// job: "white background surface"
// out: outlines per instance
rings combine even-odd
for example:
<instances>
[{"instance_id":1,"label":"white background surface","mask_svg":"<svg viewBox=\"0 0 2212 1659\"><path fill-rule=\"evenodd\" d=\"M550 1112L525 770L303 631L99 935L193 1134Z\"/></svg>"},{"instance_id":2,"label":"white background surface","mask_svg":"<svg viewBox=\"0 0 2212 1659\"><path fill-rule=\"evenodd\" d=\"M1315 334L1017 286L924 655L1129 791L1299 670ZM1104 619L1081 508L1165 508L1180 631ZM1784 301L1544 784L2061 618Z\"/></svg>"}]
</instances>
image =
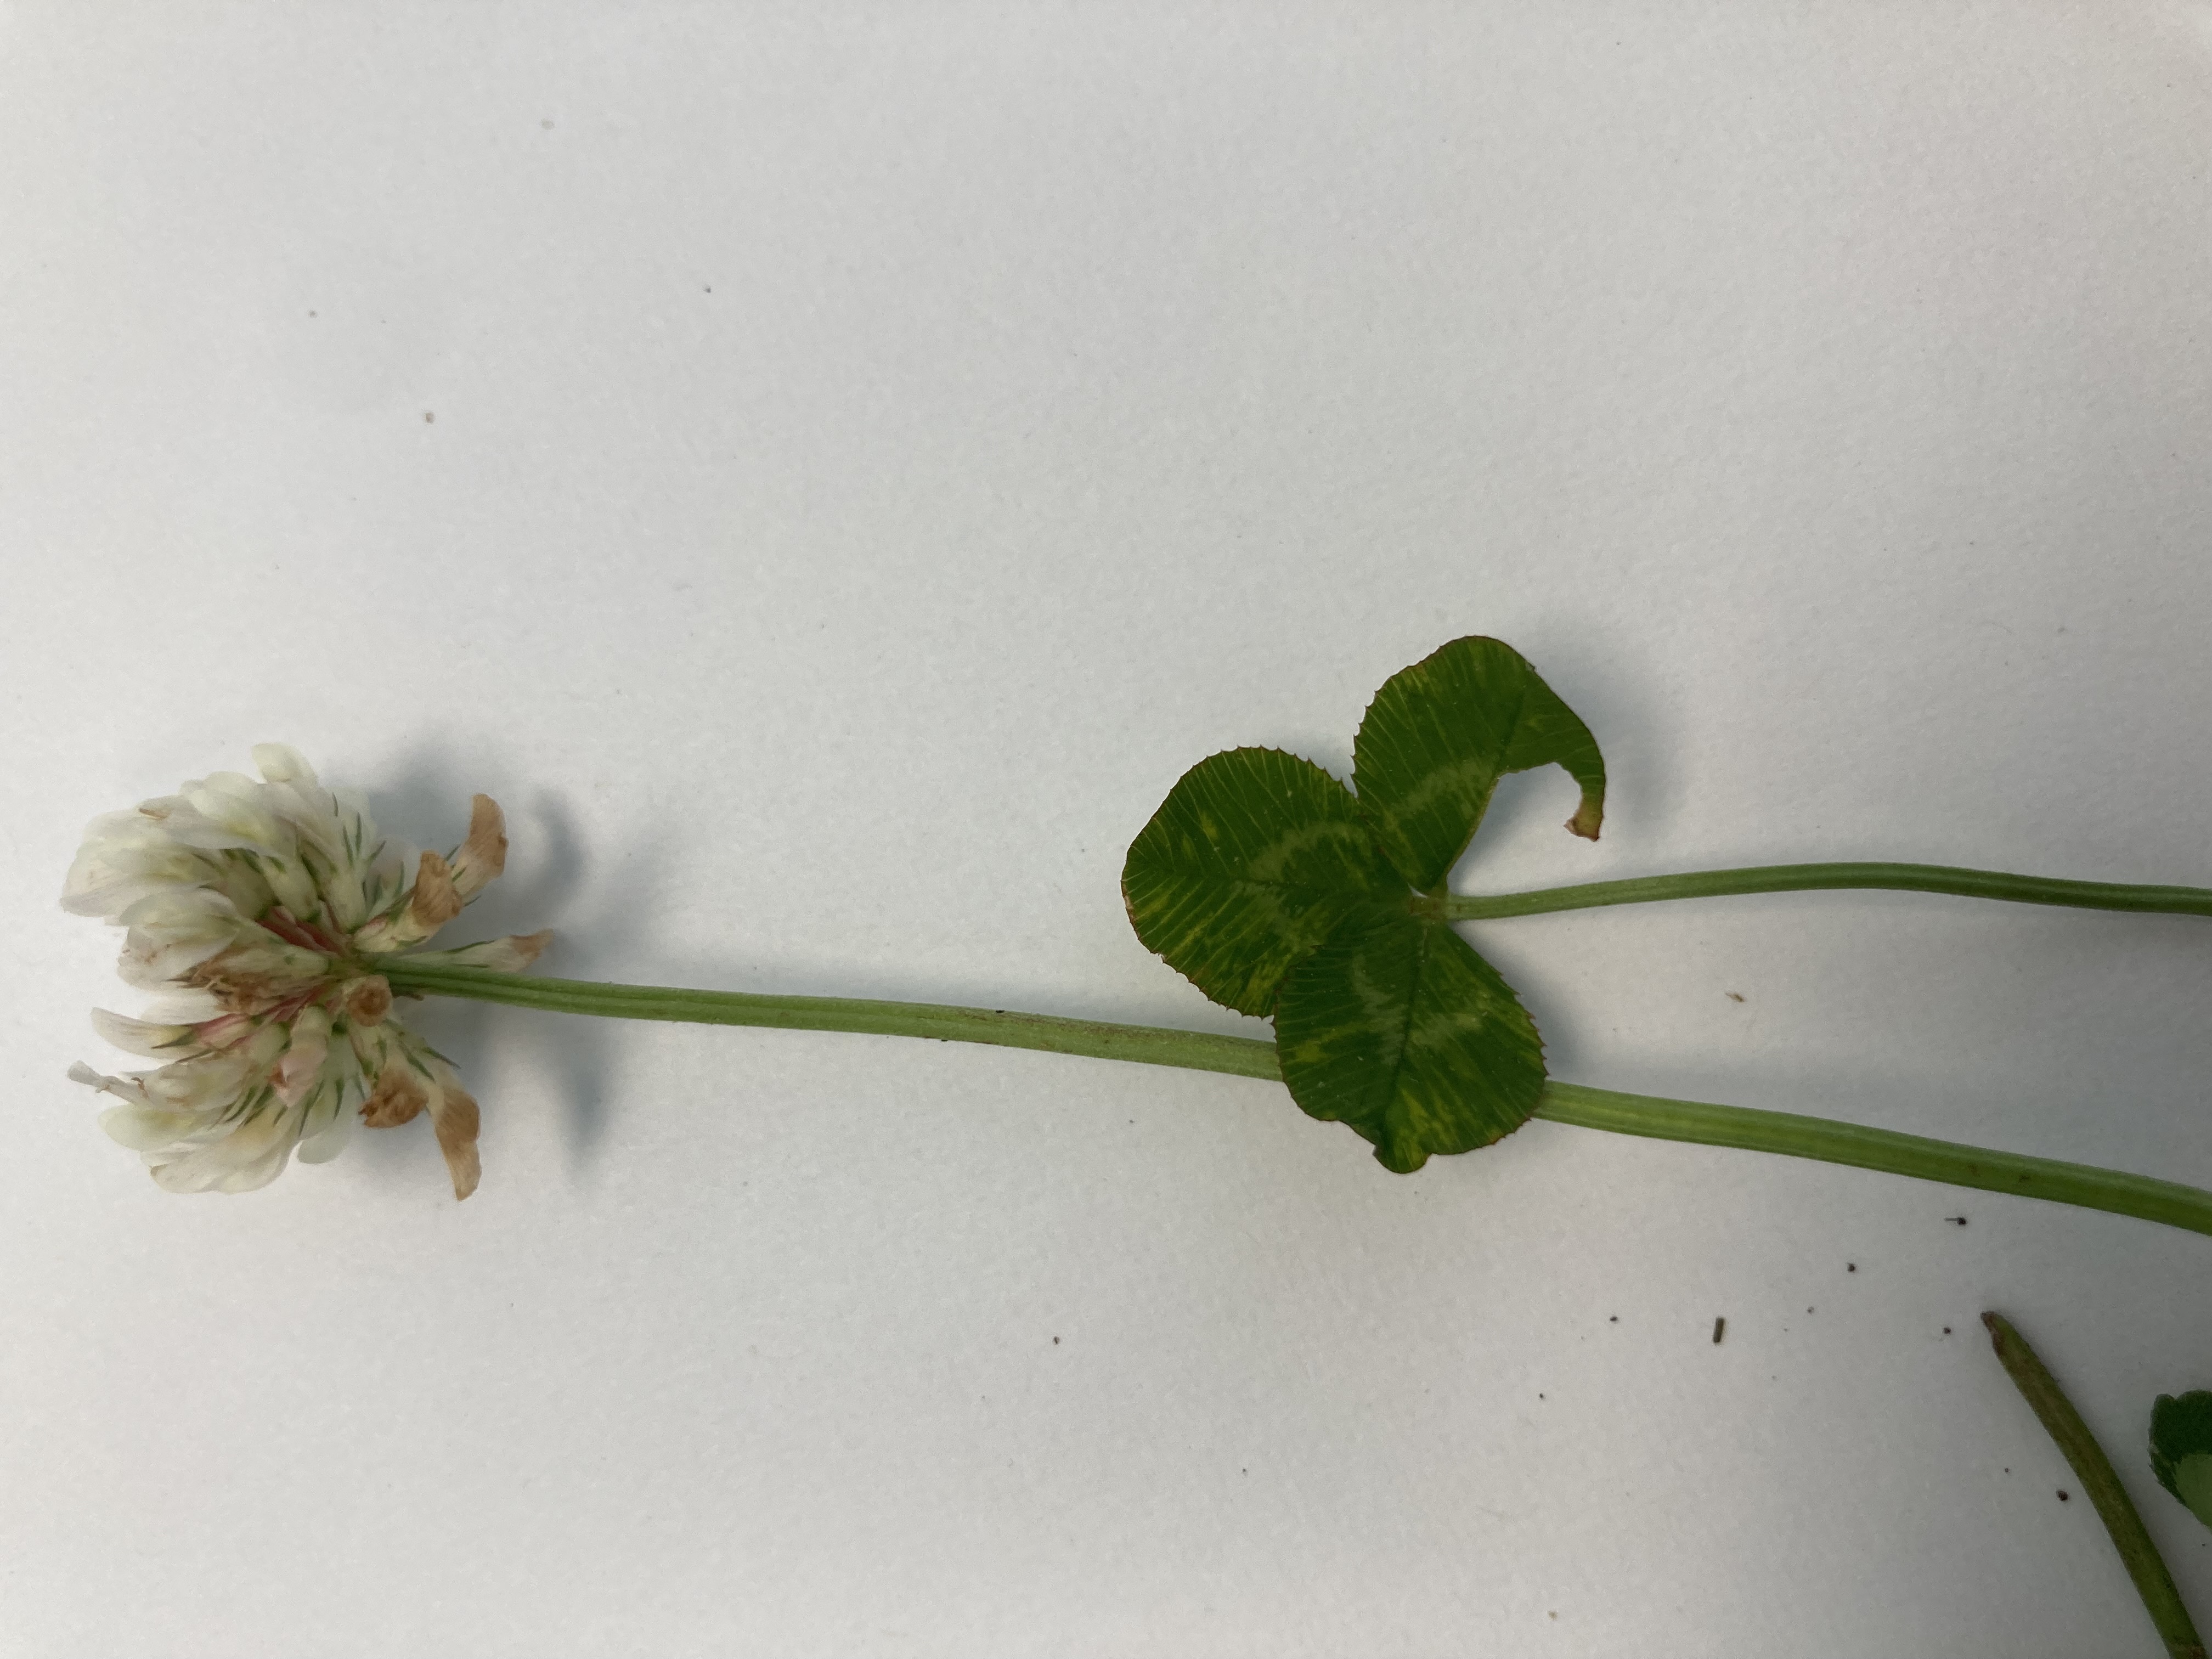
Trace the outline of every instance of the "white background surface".
<instances>
[{"instance_id":1,"label":"white background surface","mask_svg":"<svg viewBox=\"0 0 2212 1659\"><path fill-rule=\"evenodd\" d=\"M2208 11L2106 4L1155 7L9 6L0 26L0 753L1 1065L12 1135L0 1182L0 1650L35 1655L2123 1655L2157 1646L2093 1514L1986 1350L1977 1314L2009 1310L2106 1436L2197 1607L2212 1613L2212 1540L2149 1481L2141 1438L2153 1395L2212 1383L2207 1240L2134 1222L1844 1170L1543 1126L1401 1180L1257 1083L888 1039L607 1025L458 1007L428 1017L485 1103L484 1187L458 1207L421 1124L240 1200L162 1195L62 1076L114 986L112 937L54 903L82 822L288 739L420 842L457 838L472 787L507 805L514 854L475 931L556 926L555 973L707 986L925 998L1240 1030L1133 940L1116 893L1121 851L1183 768L1218 747L1278 743L1337 769L1381 679L1459 633L1511 640L1596 730L1614 779L1602 844L1568 838L1562 774L1510 781L1459 883L1470 890L1735 863L1872 856L2211 884ZM2212 938L2203 922L1826 894L1540 918L1480 928L1571 1079L1833 1115L2211 1183Z\"/></svg>"}]
</instances>

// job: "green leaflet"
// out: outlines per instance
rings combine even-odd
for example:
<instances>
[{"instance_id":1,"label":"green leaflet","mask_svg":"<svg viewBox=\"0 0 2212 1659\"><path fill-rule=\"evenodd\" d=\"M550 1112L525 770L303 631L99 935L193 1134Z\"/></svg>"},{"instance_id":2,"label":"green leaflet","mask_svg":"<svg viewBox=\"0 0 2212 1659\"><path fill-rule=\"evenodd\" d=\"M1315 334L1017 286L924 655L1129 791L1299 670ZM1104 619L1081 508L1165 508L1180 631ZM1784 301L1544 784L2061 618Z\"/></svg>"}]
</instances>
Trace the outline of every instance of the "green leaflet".
<instances>
[{"instance_id":1,"label":"green leaflet","mask_svg":"<svg viewBox=\"0 0 2212 1659\"><path fill-rule=\"evenodd\" d=\"M1596 840L1602 817L1605 776L1602 759L1589 731L1516 651L1493 638L1470 636L1455 640L1386 681L1365 714L1356 738L1354 777L1361 808L1393 864L1413 887L1425 893L1438 890L1478 829L1500 775L1553 763L1562 765L1583 787L1580 807L1566 826L1577 836Z\"/></svg>"},{"instance_id":2,"label":"green leaflet","mask_svg":"<svg viewBox=\"0 0 2212 1659\"><path fill-rule=\"evenodd\" d=\"M2212 1527L2212 1392L2199 1390L2177 1396L2160 1395L2154 1403L2150 1437L2151 1465L2159 1482L2208 1527Z\"/></svg>"},{"instance_id":3,"label":"green leaflet","mask_svg":"<svg viewBox=\"0 0 2212 1659\"><path fill-rule=\"evenodd\" d=\"M1297 965L1284 985L1276 1015L1279 1060L1293 1098L1312 1117L1344 1122L1375 1145L1376 1160L1400 1174L1419 1169L1431 1153L1461 1152L1489 1144L1517 1128L1534 1111L1546 1079L1541 1042L1532 1020L1502 976L1447 924L1399 908L1373 906L1351 915L1321 947Z\"/></svg>"},{"instance_id":4,"label":"green leaflet","mask_svg":"<svg viewBox=\"0 0 2212 1659\"><path fill-rule=\"evenodd\" d=\"M1139 939L1214 1000L1248 1014L1271 1013L1282 977L1293 963L1321 943L1346 911L1358 904L1407 892L1374 847L1351 792L1316 765L1279 750L1245 747L1212 756L1186 772L1128 851L1121 884L1129 915Z\"/></svg>"},{"instance_id":5,"label":"green leaflet","mask_svg":"<svg viewBox=\"0 0 2212 1659\"><path fill-rule=\"evenodd\" d=\"M1476 831L1501 775L1559 763L1583 786L1582 805L1568 828L1595 840L1602 814L1604 764L1589 730L1510 647L1473 635L1455 641L1386 682L1366 712L1354 746L1358 797L1316 766L1275 750L1240 749L1212 756L1186 773L1131 847L1123 872L1123 894L1138 937L1217 1001L1246 1013L1276 1017L1279 1065L1297 1104L1315 1118L1345 1122L1376 1146L1377 1160L1395 1172L1418 1170L1431 1154L1465 1152L1501 1139L1533 1114L1547 1077L1539 1034L1510 987L1444 921L1438 901L1449 871Z\"/></svg>"}]
</instances>

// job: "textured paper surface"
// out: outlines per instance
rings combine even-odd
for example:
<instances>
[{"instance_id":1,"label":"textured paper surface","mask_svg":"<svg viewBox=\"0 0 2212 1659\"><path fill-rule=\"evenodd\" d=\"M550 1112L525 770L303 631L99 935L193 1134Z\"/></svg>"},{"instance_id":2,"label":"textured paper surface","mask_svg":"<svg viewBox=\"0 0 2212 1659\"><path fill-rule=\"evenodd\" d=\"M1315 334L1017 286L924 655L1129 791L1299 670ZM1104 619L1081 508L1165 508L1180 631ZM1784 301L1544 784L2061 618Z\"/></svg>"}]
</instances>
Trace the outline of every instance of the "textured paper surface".
<instances>
[{"instance_id":1,"label":"textured paper surface","mask_svg":"<svg viewBox=\"0 0 2212 1659\"><path fill-rule=\"evenodd\" d=\"M166 1197L100 1134L70 1061L109 1063L83 1013L117 999L110 937L54 903L83 821L289 740L422 842L457 839L475 787L509 809L511 872L473 921L560 930L549 972L707 986L925 998L1242 1030L1138 946L1115 890L1122 850L1184 767L1233 744L1279 744L1342 773L1364 702L1388 674L1462 632L1510 640L1593 726L1613 780L1601 843L1563 833L1574 790L1558 772L1508 781L1459 884L1469 890L1736 863L1871 856L2211 885L2212 345L2207 12L2188 5L1359 5L1283 7L11 6L0 23L0 742L13 777L0 817L0 1060L13 1134L0 1185L0 1651L34 1655L2069 1655L2156 1650L2093 1515L1977 1334L1983 1307L2009 1313L2106 1437L2186 1591L2212 1613L2212 1540L2150 1482L2141 1440L2155 1393L2212 1385L2206 1238L1862 1173L1538 1126L1403 1180L1257 1083L889 1039L593 1024L492 1009L430 1016L484 1104L483 1189L456 1207L428 1132L395 1131L243 1200ZM1492 923L1474 934L1521 989L1566 1079L1857 1120L2212 1183L2212 933L2205 924L1861 893L1752 898Z\"/></svg>"}]
</instances>

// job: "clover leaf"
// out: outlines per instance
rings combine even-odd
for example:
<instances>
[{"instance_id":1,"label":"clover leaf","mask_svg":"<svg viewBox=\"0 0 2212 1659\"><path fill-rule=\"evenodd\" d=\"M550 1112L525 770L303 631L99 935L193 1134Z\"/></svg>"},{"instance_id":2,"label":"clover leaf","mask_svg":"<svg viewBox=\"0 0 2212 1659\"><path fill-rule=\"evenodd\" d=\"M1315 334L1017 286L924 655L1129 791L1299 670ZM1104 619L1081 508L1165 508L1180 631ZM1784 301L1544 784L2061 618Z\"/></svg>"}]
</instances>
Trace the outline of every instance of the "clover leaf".
<instances>
[{"instance_id":1,"label":"clover leaf","mask_svg":"<svg viewBox=\"0 0 2212 1659\"><path fill-rule=\"evenodd\" d=\"M1218 1003L1277 1021L1278 1063L1295 1101L1313 1117L1343 1122L1375 1145L1376 1159L1395 1172L1416 1170L1433 1154L1469 1151L1509 1134L1534 1112L1546 1080L1540 1036L1510 986L1442 917L1443 883L1479 828L1499 776L1557 763L1582 785L1582 804L1568 828L1594 840L1603 814L1604 764L1588 728L1510 646L1474 635L1453 641L1386 682L1366 712L1354 744L1356 793L1310 763L1274 750L1244 748L1216 754L1186 772L1132 846L1122 874L1125 901L1139 938Z\"/></svg>"},{"instance_id":2,"label":"clover leaf","mask_svg":"<svg viewBox=\"0 0 2212 1659\"><path fill-rule=\"evenodd\" d=\"M1533 1114L1546 1079L1541 1042L1532 1020L1501 975L1441 920L1379 906L1355 913L1290 973L1276 1015L1279 1063L1297 1103L1316 1119L1343 1121L1375 1145L1376 1160L1399 1174L1418 1170L1431 1154L1467 1152L1503 1138Z\"/></svg>"},{"instance_id":3,"label":"clover leaf","mask_svg":"<svg viewBox=\"0 0 2212 1659\"><path fill-rule=\"evenodd\" d=\"M1454 641L1385 682L1365 714L1355 741L1354 782L1362 811L1393 864L1413 888L1426 893L1438 888L1472 840L1502 775L1559 763L1582 787L1582 802L1566 828L1577 836L1595 841L1602 820L1605 775L1601 756L1587 727L1511 647L1478 635Z\"/></svg>"},{"instance_id":4,"label":"clover leaf","mask_svg":"<svg viewBox=\"0 0 2212 1659\"><path fill-rule=\"evenodd\" d=\"M1351 792L1316 765L1275 749L1243 748L1214 755L1188 770L1128 851L1122 879L1125 902L1139 939L1216 1001L1250 1015L1270 1014L1283 976L1295 963L1322 943L1349 908L1406 890L1375 848Z\"/></svg>"}]
</instances>

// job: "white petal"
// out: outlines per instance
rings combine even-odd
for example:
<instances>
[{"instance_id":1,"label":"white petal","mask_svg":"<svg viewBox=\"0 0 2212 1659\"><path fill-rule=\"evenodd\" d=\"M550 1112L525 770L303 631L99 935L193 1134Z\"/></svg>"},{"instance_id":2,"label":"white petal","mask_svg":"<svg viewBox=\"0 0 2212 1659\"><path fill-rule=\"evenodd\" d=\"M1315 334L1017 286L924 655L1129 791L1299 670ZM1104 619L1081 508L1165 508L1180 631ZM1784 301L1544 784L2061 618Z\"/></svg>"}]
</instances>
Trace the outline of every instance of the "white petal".
<instances>
[{"instance_id":1,"label":"white petal","mask_svg":"<svg viewBox=\"0 0 2212 1659\"><path fill-rule=\"evenodd\" d=\"M167 954L147 956L137 955L126 947L118 958L117 973L126 985L149 991L167 988L176 976L198 964L188 957Z\"/></svg>"},{"instance_id":2,"label":"white petal","mask_svg":"<svg viewBox=\"0 0 2212 1659\"><path fill-rule=\"evenodd\" d=\"M172 1193L194 1193L209 1191L227 1170L225 1167L196 1161L192 1155L164 1162L149 1164L149 1173L157 1185Z\"/></svg>"},{"instance_id":3,"label":"white petal","mask_svg":"<svg viewBox=\"0 0 2212 1659\"><path fill-rule=\"evenodd\" d=\"M87 825L82 842L86 848L127 843L140 837L156 826L157 822L140 809L124 809L98 815Z\"/></svg>"},{"instance_id":4,"label":"white petal","mask_svg":"<svg viewBox=\"0 0 2212 1659\"><path fill-rule=\"evenodd\" d=\"M175 978L210 957L233 947L245 934L245 925L211 921L202 927L172 925L131 929L125 940L125 953L140 962L165 969L164 977Z\"/></svg>"},{"instance_id":5,"label":"white petal","mask_svg":"<svg viewBox=\"0 0 2212 1659\"><path fill-rule=\"evenodd\" d=\"M319 889L307 865L292 858L264 859L259 869L274 897L294 915L303 920L314 920L322 908Z\"/></svg>"},{"instance_id":6,"label":"white petal","mask_svg":"<svg viewBox=\"0 0 2212 1659\"><path fill-rule=\"evenodd\" d=\"M223 1011L215 996L204 991L185 988L173 988L150 1001L143 1016L153 1022L198 1024L219 1016Z\"/></svg>"},{"instance_id":7,"label":"white petal","mask_svg":"<svg viewBox=\"0 0 2212 1659\"><path fill-rule=\"evenodd\" d=\"M126 980L139 983L177 977L237 942L268 937L241 917L225 896L201 887L153 893L129 906L118 918L127 928L123 972Z\"/></svg>"},{"instance_id":8,"label":"white petal","mask_svg":"<svg viewBox=\"0 0 2212 1659\"><path fill-rule=\"evenodd\" d=\"M299 1108L319 1080L329 1055L330 1014L319 1006L304 1009L293 1023L289 1047L276 1070L276 1085L279 1095L288 1107Z\"/></svg>"},{"instance_id":9,"label":"white petal","mask_svg":"<svg viewBox=\"0 0 2212 1659\"><path fill-rule=\"evenodd\" d=\"M223 772L185 786L181 793L187 804L205 820L262 851L279 856L289 856L295 839L270 805L265 787L241 774Z\"/></svg>"},{"instance_id":10,"label":"white petal","mask_svg":"<svg viewBox=\"0 0 2212 1659\"><path fill-rule=\"evenodd\" d=\"M372 855L380 839L369 809L366 795L359 790L349 787L337 787L329 792L342 825L345 830L357 855L366 858Z\"/></svg>"},{"instance_id":11,"label":"white petal","mask_svg":"<svg viewBox=\"0 0 2212 1659\"><path fill-rule=\"evenodd\" d=\"M258 917L278 900L266 876L241 856L216 855L216 863L204 884L228 899L241 917Z\"/></svg>"},{"instance_id":12,"label":"white petal","mask_svg":"<svg viewBox=\"0 0 2212 1659\"><path fill-rule=\"evenodd\" d=\"M289 1152L288 1147L242 1164L214 1155L219 1148L209 1146L173 1159L149 1164L149 1172L155 1183L172 1193L233 1192L252 1189L268 1184L283 1168Z\"/></svg>"},{"instance_id":13,"label":"white petal","mask_svg":"<svg viewBox=\"0 0 2212 1659\"><path fill-rule=\"evenodd\" d=\"M232 1194L258 1189L270 1183L285 1167L292 1148L288 1145L277 1149L257 1162L232 1170L216 1183L216 1190Z\"/></svg>"},{"instance_id":14,"label":"white petal","mask_svg":"<svg viewBox=\"0 0 2212 1659\"><path fill-rule=\"evenodd\" d=\"M298 1115L287 1111L269 1111L238 1127L228 1136L154 1165L153 1175L157 1183L172 1191L242 1191L264 1185L282 1170L298 1133Z\"/></svg>"},{"instance_id":15,"label":"white petal","mask_svg":"<svg viewBox=\"0 0 2212 1659\"><path fill-rule=\"evenodd\" d=\"M99 1121L103 1130L119 1145L141 1152L156 1151L173 1146L200 1127L204 1121L198 1114L166 1111L126 1104L108 1109L102 1113Z\"/></svg>"},{"instance_id":16,"label":"white petal","mask_svg":"<svg viewBox=\"0 0 2212 1659\"><path fill-rule=\"evenodd\" d=\"M328 1121L303 1136L296 1150L299 1159L302 1164L319 1164L334 1158L349 1141L358 1117L335 1092Z\"/></svg>"},{"instance_id":17,"label":"white petal","mask_svg":"<svg viewBox=\"0 0 2212 1659\"><path fill-rule=\"evenodd\" d=\"M386 848L368 811L365 799L354 791L331 791L327 798L334 835L334 869L323 881L335 926L348 933L361 927L398 890L395 885L388 895L379 866Z\"/></svg>"},{"instance_id":18,"label":"white petal","mask_svg":"<svg viewBox=\"0 0 2212 1659\"><path fill-rule=\"evenodd\" d=\"M156 823L136 812L109 816L128 821L106 832L96 821L80 849L65 879L62 904L70 913L115 919L134 902L167 888L191 887L205 882L218 874L218 865L208 855L180 845L161 832Z\"/></svg>"},{"instance_id":19,"label":"white petal","mask_svg":"<svg viewBox=\"0 0 2212 1659\"><path fill-rule=\"evenodd\" d=\"M147 804L162 807L161 824L168 838L178 845L211 853L232 849L251 850L269 856L281 856L290 849L208 815L187 798ZM258 826L274 836L277 832L273 817ZM210 805L221 805L215 798L209 796Z\"/></svg>"},{"instance_id":20,"label":"white petal","mask_svg":"<svg viewBox=\"0 0 2212 1659\"><path fill-rule=\"evenodd\" d=\"M251 1016L230 1012L221 1012L209 1019L197 1023L196 1037L203 1048L212 1050L229 1049L249 1038L260 1028Z\"/></svg>"},{"instance_id":21,"label":"white petal","mask_svg":"<svg viewBox=\"0 0 2212 1659\"><path fill-rule=\"evenodd\" d=\"M173 939L233 936L249 924L228 895L198 885L185 887L166 887L134 902L118 915L118 921L149 938L167 941Z\"/></svg>"},{"instance_id":22,"label":"white petal","mask_svg":"<svg viewBox=\"0 0 2212 1659\"><path fill-rule=\"evenodd\" d=\"M270 784L303 782L311 788L318 786L317 776L312 767L297 750L286 744L270 743L255 745L252 750L252 759L264 779Z\"/></svg>"},{"instance_id":23,"label":"white petal","mask_svg":"<svg viewBox=\"0 0 2212 1659\"><path fill-rule=\"evenodd\" d=\"M251 1037L228 1048L198 1054L139 1076L139 1098L167 1109L216 1111L236 1103L246 1093L264 1085L287 1043L287 1032L283 1026L270 1024L257 1028Z\"/></svg>"},{"instance_id":24,"label":"white petal","mask_svg":"<svg viewBox=\"0 0 2212 1659\"><path fill-rule=\"evenodd\" d=\"M347 1034L359 1069L367 1075L373 1078L382 1070L388 1050L393 1045L394 1033L401 1030L397 1022L388 1017L386 1021L374 1027L351 1024Z\"/></svg>"},{"instance_id":25,"label":"white petal","mask_svg":"<svg viewBox=\"0 0 2212 1659\"><path fill-rule=\"evenodd\" d=\"M168 1110L216 1111L238 1099L250 1082L261 1075L249 1054L234 1051L204 1053L141 1075L141 1086L150 1101Z\"/></svg>"},{"instance_id":26,"label":"white petal","mask_svg":"<svg viewBox=\"0 0 2212 1659\"><path fill-rule=\"evenodd\" d=\"M122 1016L103 1009L94 1009L90 1021L96 1032L110 1044L130 1053L153 1058L176 1058L176 1049L194 1046L194 1026L184 1024L157 1024Z\"/></svg>"}]
</instances>

